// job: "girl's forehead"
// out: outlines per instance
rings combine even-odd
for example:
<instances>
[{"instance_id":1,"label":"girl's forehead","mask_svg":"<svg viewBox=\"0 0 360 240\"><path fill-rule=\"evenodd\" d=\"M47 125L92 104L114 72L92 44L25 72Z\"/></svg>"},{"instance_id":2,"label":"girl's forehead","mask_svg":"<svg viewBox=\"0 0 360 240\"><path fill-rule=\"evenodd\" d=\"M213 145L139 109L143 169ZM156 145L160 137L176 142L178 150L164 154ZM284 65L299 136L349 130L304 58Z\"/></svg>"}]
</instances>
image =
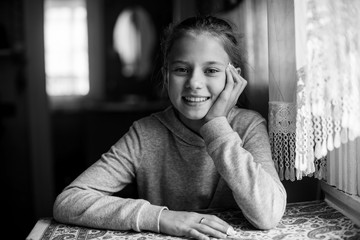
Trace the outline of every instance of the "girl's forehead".
<instances>
[{"instance_id":1,"label":"girl's forehead","mask_svg":"<svg viewBox=\"0 0 360 240\"><path fill-rule=\"evenodd\" d=\"M194 30L190 30L179 35L175 42L184 38L186 38L201 41L205 41L207 40L212 41L216 41L222 45L222 42L220 37L219 36L207 31Z\"/></svg>"},{"instance_id":2,"label":"girl's forehead","mask_svg":"<svg viewBox=\"0 0 360 240\"><path fill-rule=\"evenodd\" d=\"M229 57L225 50L223 43L221 39L209 33L198 33L187 33L183 35L175 40L171 49L169 53L169 60L175 60L173 59L183 58L188 59L186 58L197 60L195 59L217 60L229 61Z\"/></svg>"}]
</instances>

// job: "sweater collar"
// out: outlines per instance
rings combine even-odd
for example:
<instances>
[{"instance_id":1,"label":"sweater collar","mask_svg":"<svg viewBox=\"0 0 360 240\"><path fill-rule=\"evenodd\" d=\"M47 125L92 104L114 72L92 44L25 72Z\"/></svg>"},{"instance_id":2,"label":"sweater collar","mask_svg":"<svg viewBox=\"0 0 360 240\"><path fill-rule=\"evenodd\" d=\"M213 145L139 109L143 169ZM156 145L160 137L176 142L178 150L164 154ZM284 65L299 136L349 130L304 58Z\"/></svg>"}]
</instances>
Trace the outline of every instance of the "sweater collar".
<instances>
[{"instance_id":1,"label":"sweater collar","mask_svg":"<svg viewBox=\"0 0 360 240\"><path fill-rule=\"evenodd\" d=\"M169 106L168 108L161 112L154 114L155 117L167 128L175 135L181 139L188 144L201 147L204 147L205 145L203 138L192 131L180 121L176 114L174 109L173 106Z\"/></svg>"}]
</instances>

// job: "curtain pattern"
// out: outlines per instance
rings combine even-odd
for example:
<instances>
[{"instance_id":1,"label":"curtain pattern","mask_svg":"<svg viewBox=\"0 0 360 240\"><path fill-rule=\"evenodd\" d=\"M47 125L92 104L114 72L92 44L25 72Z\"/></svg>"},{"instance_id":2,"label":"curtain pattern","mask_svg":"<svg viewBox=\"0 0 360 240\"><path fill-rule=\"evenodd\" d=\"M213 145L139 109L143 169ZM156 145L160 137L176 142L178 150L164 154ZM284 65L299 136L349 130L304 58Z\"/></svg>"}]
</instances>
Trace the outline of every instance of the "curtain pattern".
<instances>
[{"instance_id":1,"label":"curtain pattern","mask_svg":"<svg viewBox=\"0 0 360 240\"><path fill-rule=\"evenodd\" d=\"M280 180L288 180L295 181L295 153L296 111L296 105L292 103L276 101L270 101L269 104L269 114L268 118L269 124L269 135L272 152L272 157L275 164L275 167L278 173Z\"/></svg>"},{"instance_id":2,"label":"curtain pattern","mask_svg":"<svg viewBox=\"0 0 360 240\"><path fill-rule=\"evenodd\" d=\"M293 181L302 179L304 172L299 173L299 170L295 168L296 144L296 109L297 111L296 103L292 102L276 101L269 101L269 113L268 118L269 124L269 136L274 164L279 176L280 180L289 180ZM327 157L325 156L318 159L314 158L311 171L306 172L306 177L314 177L320 179L325 179L327 170Z\"/></svg>"},{"instance_id":3,"label":"curtain pattern","mask_svg":"<svg viewBox=\"0 0 360 240\"><path fill-rule=\"evenodd\" d=\"M296 57L296 62L298 75L297 86L296 142L295 167L297 180L304 176L315 172L315 163L326 156L328 152L340 147L341 143L352 141L360 135L360 34L359 30L360 16L360 1L354 0L338 0L334 1L322 0L313 0L301 1L295 0Z\"/></svg>"}]
</instances>

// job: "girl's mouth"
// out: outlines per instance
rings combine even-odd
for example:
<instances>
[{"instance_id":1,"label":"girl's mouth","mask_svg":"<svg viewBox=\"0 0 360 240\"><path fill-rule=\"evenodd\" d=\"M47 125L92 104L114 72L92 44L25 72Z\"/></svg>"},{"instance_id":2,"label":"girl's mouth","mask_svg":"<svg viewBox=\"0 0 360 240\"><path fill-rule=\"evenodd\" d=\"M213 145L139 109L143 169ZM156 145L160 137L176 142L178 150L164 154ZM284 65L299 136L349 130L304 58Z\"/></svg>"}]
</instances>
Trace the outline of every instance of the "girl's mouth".
<instances>
[{"instance_id":1,"label":"girl's mouth","mask_svg":"<svg viewBox=\"0 0 360 240\"><path fill-rule=\"evenodd\" d=\"M182 97L184 101L188 102L189 103L199 103L207 101L207 100L211 98L209 97Z\"/></svg>"}]
</instances>

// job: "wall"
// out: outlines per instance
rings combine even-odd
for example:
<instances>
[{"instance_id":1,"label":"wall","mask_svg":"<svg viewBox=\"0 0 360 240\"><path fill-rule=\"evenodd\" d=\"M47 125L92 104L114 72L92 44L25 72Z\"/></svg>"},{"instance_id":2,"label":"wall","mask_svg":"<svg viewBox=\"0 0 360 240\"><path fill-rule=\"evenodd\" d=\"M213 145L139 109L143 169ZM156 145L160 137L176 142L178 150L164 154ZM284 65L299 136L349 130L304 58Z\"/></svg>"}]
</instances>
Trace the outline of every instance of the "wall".
<instances>
[{"instance_id":1,"label":"wall","mask_svg":"<svg viewBox=\"0 0 360 240\"><path fill-rule=\"evenodd\" d=\"M125 9L139 5L147 10L155 23L156 46L155 53L159 50L159 38L164 27L170 23L172 14L172 2L165 0L148 1L144 0L126 1L109 0L105 1L99 0L87 0L88 21L90 68L90 95L86 97L85 103L74 107L70 104L54 108L51 112L52 132L52 140L54 144L55 192L58 193L81 173L88 166L100 158L101 154L108 150L129 128L133 121L148 115L153 112L163 109L168 103L157 96L152 85L154 80L152 74L156 74L155 67L152 73L143 80L129 79L120 74L121 63L113 48L113 29L118 16ZM135 100L139 99L142 101L134 101L129 97L127 102L124 96L139 95L134 97ZM157 55L153 54L152 66L157 60Z\"/></svg>"},{"instance_id":2,"label":"wall","mask_svg":"<svg viewBox=\"0 0 360 240\"><path fill-rule=\"evenodd\" d=\"M2 178L3 186L2 190L4 221L3 228L7 230L1 234L3 239L24 239L36 222L38 217L51 215L53 196L52 186L51 145L49 138L49 128L47 100L44 89L45 81L43 58L42 8L43 2L39 0L32 1L30 5L29 1L14 0L14 1L6 0L0 2L0 22L5 30L2 36L0 50L0 105L1 109L0 128L0 157L3 171ZM6 234L12 234L9 238Z\"/></svg>"},{"instance_id":3,"label":"wall","mask_svg":"<svg viewBox=\"0 0 360 240\"><path fill-rule=\"evenodd\" d=\"M159 111L167 106L167 103L153 104L152 103L141 105L127 105L119 103L111 106L107 104L102 105L95 108L87 108L79 110L66 111L60 110L53 111L51 115L51 119L53 126L52 130L55 156L55 190L57 194L83 171L93 163L100 158L103 153L109 150L112 145L124 134L127 132L133 121L149 115L155 111Z\"/></svg>"}]
</instances>

